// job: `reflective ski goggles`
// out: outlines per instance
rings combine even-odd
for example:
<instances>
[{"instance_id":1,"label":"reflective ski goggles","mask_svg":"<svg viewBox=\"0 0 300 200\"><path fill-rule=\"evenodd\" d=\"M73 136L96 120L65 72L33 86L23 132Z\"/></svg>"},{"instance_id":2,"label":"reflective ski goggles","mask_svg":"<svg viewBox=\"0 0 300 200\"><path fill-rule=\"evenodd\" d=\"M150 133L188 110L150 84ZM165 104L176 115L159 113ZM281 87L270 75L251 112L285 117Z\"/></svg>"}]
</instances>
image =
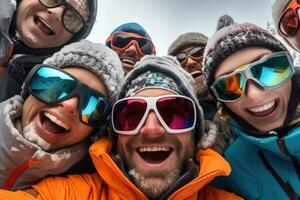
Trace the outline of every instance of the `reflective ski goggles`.
<instances>
[{"instance_id":1,"label":"reflective ski goggles","mask_svg":"<svg viewBox=\"0 0 300 200\"><path fill-rule=\"evenodd\" d=\"M53 8L58 7L63 5L64 6L64 10L62 16L62 23L66 30L71 33L73 34L81 30L81 29L85 24L85 22L81 14L71 5L66 1L68 0L39 0L42 5L48 8Z\"/></svg>"},{"instance_id":2,"label":"reflective ski goggles","mask_svg":"<svg viewBox=\"0 0 300 200\"><path fill-rule=\"evenodd\" d=\"M233 102L239 100L239 99L245 91L246 86L246 82L251 79L254 82L264 88L277 88L288 82L295 72L291 59L288 53L284 52L278 52L265 57L255 62L242 66L238 68L233 72L227 75L222 76L215 80L213 84L210 88L213 93L219 101L224 102Z\"/></svg>"},{"instance_id":3,"label":"reflective ski goggles","mask_svg":"<svg viewBox=\"0 0 300 200\"><path fill-rule=\"evenodd\" d=\"M194 48L193 48L187 51L178 53L176 56L177 60L182 64L185 64L187 61L188 57L190 57L194 60L198 62L201 62L203 58L204 48L205 47L196 47Z\"/></svg>"},{"instance_id":4,"label":"reflective ski goggles","mask_svg":"<svg viewBox=\"0 0 300 200\"><path fill-rule=\"evenodd\" d=\"M297 11L297 10L300 6L300 0L292 0L291 2L281 16L279 22L279 31L286 37L293 37L296 33L298 29L299 25L299 17Z\"/></svg>"},{"instance_id":5,"label":"reflective ski goggles","mask_svg":"<svg viewBox=\"0 0 300 200\"><path fill-rule=\"evenodd\" d=\"M133 135L138 134L141 128L144 124L150 111L154 111L159 121L168 133L175 134L179 133L183 133L194 129L196 122L196 109L193 100L187 97L179 95L166 95L168 96L150 97L135 97L125 98L118 101L114 104L112 114L112 123L114 131L119 134L129 135Z\"/></svg>"},{"instance_id":6,"label":"reflective ski goggles","mask_svg":"<svg viewBox=\"0 0 300 200\"><path fill-rule=\"evenodd\" d=\"M145 55L151 55L156 53L155 48L152 42L152 41L147 38L133 33L123 32L115 32L117 33L113 33L108 39L109 44L110 48L111 48L118 51L122 51L126 49L131 45L134 44L138 52L141 57Z\"/></svg>"},{"instance_id":7,"label":"reflective ski goggles","mask_svg":"<svg viewBox=\"0 0 300 200\"><path fill-rule=\"evenodd\" d=\"M111 113L111 106L108 100L104 95L82 83L77 79L73 76L62 69L51 66L43 65L37 65L31 71L27 77L25 81L25 86L34 97L46 104L50 105L54 105L67 99L71 98L75 96L79 99L78 107L80 115L80 121L85 124L93 127L97 127L106 123Z\"/></svg>"}]
</instances>

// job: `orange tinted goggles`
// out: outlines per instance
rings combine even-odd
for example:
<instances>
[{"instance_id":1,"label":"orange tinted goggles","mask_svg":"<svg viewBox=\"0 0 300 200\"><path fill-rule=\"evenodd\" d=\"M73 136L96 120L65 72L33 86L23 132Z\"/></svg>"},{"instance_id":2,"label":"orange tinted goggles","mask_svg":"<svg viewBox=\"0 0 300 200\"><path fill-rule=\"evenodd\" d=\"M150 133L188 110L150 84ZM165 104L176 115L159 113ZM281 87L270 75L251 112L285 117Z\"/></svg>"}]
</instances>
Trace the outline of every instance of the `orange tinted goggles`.
<instances>
[{"instance_id":1,"label":"orange tinted goggles","mask_svg":"<svg viewBox=\"0 0 300 200\"><path fill-rule=\"evenodd\" d=\"M278 30L286 37L293 37L296 33L298 31L299 23L299 17L297 13L297 9L300 8L300 0L292 0L291 2L283 13L281 17L280 18Z\"/></svg>"},{"instance_id":2,"label":"orange tinted goggles","mask_svg":"<svg viewBox=\"0 0 300 200\"><path fill-rule=\"evenodd\" d=\"M194 60L198 62L199 62L203 59L204 47L197 47L193 48L187 51L178 53L176 56L177 60L182 64L185 64L187 62L187 58L190 57Z\"/></svg>"},{"instance_id":3,"label":"orange tinted goggles","mask_svg":"<svg viewBox=\"0 0 300 200\"><path fill-rule=\"evenodd\" d=\"M138 52L141 56L147 55L151 55L156 53L155 48L152 42L152 41L145 37L141 36L137 34L124 32L115 32L117 33L113 33L108 39L108 46L113 49L118 51L122 51L128 48L129 46L133 44L136 48Z\"/></svg>"}]
</instances>

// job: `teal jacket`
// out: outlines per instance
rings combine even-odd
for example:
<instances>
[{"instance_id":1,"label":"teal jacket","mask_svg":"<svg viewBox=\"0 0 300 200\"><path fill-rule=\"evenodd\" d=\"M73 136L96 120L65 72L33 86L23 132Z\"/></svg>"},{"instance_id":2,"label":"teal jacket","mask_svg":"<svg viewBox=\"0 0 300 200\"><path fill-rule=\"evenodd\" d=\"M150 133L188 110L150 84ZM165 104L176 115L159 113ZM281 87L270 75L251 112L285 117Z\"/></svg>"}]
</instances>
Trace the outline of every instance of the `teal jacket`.
<instances>
[{"instance_id":1,"label":"teal jacket","mask_svg":"<svg viewBox=\"0 0 300 200\"><path fill-rule=\"evenodd\" d=\"M239 136L224 152L224 156L228 161L232 168L232 172L229 177L220 177L214 183L217 187L231 191L247 199L264 200L279 200L300 199L300 128L299 126L290 130L286 136L281 138L278 137L276 132L270 132L270 137L262 138L253 137L241 131L236 124L233 127Z\"/></svg>"}]
</instances>

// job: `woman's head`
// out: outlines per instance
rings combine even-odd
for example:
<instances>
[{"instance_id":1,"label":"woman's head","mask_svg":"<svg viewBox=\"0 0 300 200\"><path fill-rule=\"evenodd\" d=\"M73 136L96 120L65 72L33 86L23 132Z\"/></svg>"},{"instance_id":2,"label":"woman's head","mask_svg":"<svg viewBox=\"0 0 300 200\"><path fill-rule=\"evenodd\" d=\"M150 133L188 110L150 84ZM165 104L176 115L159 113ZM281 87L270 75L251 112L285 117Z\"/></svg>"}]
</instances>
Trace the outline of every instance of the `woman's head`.
<instances>
[{"instance_id":1,"label":"woman's head","mask_svg":"<svg viewBox=\"0 0 300 200\"><path fill-rule=\"evenodd\" d=\"M292 61L289 54L286 50L282 43L265 30L258 27L252 24L231 24L228 26L222 26L210 40L205 52L204 65L204 72L207 86L214 97L220 101L230 116L234 118L238 123L247 124L246 130L249 126L261 132L266 132L277 128L283 125L287 117L292 89L292 78L294 71ZM222 17L220 21L225 21Z\"/></svg>"},{"instance_id":2,"label":"woman's head","mask_svg":"<svg viewBox=\"0 0 300 200\"><path fill-rule=\"evenodd\" d=\"M21 0L17 6L16 17L16 29L22 42L31 48L39 49L42 48L52 48L59 47L70 42L73 42L86 37L91 30L96 17L97 7L97 1L93 0L64 0L57 3L59 1L47 0Z\"/></svg>"},{"instance_id":3,"label":"woman's head","mask_svg":"<svg viewBox=\"0 0 300 200\"><path fill-rule=\"evenodd\" d=\"M23 108L22 119L24 128L30 125L36 132L38 136L50 144L50 149L56 149L71 145L81 141L99 128L103 127L107 124L110 114L112 105L116 99L116 95L124 80L124 74L122 70L121 62L115 52L101 44L95 44L85 40L80 42L71 44L66 46L60 51L56 53L51 57L45 60L43 64L35 66L26 78L22 94L25 100Z\"/></svg>"}]
</instances>

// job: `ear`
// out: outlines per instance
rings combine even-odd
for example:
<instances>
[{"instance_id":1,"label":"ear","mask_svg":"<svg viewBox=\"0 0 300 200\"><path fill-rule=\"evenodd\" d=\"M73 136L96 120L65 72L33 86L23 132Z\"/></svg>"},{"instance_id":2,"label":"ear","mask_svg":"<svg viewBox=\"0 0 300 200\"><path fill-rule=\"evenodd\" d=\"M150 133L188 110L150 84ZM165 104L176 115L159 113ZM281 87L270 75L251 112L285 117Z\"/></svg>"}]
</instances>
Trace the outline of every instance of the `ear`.
<instances>
[{"instance_id":1,"label":"ear","mask_svg":"<svg viewBox=\"0 0 300 200\"><path fill-rule=\"evenodd\" d=\"M215 123L207 120L205 120L205 130L201 139L198 143L197 145L197 149L203 149L207 148L212 147L215 142L218 132L217 125L216 127Z\"/></svg>"}]
</instances>

